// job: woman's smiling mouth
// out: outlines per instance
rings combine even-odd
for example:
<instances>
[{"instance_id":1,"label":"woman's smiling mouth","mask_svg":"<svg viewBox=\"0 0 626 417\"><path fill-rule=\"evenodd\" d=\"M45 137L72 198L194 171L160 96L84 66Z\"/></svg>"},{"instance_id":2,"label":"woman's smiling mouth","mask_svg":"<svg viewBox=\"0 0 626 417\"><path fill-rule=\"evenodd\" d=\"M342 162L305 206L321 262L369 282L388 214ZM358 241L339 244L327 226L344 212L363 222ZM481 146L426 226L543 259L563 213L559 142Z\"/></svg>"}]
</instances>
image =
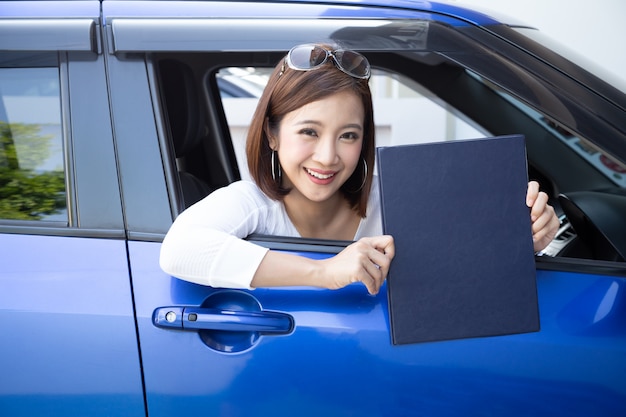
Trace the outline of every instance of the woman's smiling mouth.
<instances>
[{"instance_id":1,"label":"woman's smiling mouth","mask_svg":"<svg viewBox=\"0 0 626 417\"><path fill-rule=\"evenodd\" d=\"M331 181L337 173L336 171L319 171L313 170L309 168L305 168L305 170L313 180L319 180L314 182L319 183L327 183Z\"/></svg>"}]
</instances>

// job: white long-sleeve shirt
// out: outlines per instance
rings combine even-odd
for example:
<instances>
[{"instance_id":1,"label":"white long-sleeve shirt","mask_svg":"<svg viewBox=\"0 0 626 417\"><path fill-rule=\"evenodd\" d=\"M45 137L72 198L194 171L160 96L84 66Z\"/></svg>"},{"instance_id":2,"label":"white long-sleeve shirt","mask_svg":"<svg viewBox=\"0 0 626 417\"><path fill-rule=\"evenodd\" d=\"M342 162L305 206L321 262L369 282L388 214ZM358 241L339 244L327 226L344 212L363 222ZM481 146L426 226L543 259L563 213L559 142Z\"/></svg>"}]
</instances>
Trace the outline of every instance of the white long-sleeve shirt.
<instances>
[{"instance_id":1,"label":"white long-sleeve shirt","mask_svg":"<svg viewBox=\"0 0 626 417\"><path fill-rule=\"evenodd\" d=\"M248 181L238 181L216 191L187 209L178 216L168 232L161 247L160 258L160 266L168 274L187 281L214 287L237 288L249 288L254 275L268 249L242 239L254 233L268 235L301 237L288 216L283 203L269 198L258 187L255 183ZM367 217L362 219L353 240L363 237L382 235L382 226L378 182L375 176L367 207Z\"/></svg>"}]
</instances>

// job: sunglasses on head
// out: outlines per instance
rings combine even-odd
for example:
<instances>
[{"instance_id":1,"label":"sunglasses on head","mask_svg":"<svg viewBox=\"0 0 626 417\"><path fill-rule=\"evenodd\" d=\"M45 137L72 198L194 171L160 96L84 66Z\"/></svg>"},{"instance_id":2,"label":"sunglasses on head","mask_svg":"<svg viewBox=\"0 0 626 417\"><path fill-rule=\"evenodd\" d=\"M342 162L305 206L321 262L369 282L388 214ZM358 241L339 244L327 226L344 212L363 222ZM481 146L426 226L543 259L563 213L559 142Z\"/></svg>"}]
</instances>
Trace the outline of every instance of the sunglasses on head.
<instances>
[{"instance_id":1,"label":"sunglasses on head","mask_svg":"<svg viewBox=\"0 0 626 417\"><path fill-rule=\"evenodd\" d=\"M369 79L370 75L370 65L366 58L362 55L354 51L341 49L332 50L328 50L319 45L313 44L306 44L293 47L286 56L285 61L290 68L295 70L306 71L314 70L318 68L328 61L329 57L333 60L337 68L343 72L355 78L362 79Z\"/></svg>"}]
</instances>

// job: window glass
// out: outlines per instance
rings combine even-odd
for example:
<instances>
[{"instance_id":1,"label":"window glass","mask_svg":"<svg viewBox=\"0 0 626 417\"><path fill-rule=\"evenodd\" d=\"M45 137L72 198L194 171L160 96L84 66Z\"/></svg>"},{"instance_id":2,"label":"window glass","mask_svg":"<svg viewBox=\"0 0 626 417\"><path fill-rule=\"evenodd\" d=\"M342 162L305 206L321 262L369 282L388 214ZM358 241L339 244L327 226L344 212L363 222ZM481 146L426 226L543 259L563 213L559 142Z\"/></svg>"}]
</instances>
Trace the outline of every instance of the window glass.
<instances>
[{"instance_id":1,"label":"window glass","mask_svg":"<svg viewBox=\"0 0 626 417\"><path fill-rule=\"evenodd\" d=\"M573 49L553 39L545 33L533 28L515 27L511 29L516 31L555 52L603 80L612 86L626 93L626 78L621 74L617 74L608 70L597 62L592 60ZM612 48L598 49L610 53L614 53Z\"/></svg>"},{"instance_id":2,"label":"window glass","mask_svg":"<svg viewBox=\"0 0 626 417\"><path fill-rule=\"evenodd\" d=\"M377 146L386 146L437 141L480 138L492 135L415 81L403 75L380 70L375 70L370 80L370 86L373 96ZM254 68L225 68L218 73L218 77L230 85L229 89L220 88L242 178L249 178L245 157L245 135L258 99L270 73L268 69ZM622 187L626 187L626 169L608 155L596 148L583 138L578 137L558 126L511 95L479 76L468 71L468 74L500 95L525 114L529 116L582 157L615 184ZM239 87L239 94L228 93L236 90L233 86Z\"/></svg>"},{"instance_id":3,"label":"window glass","mask_svg":"<svg viewBox=\"0 0 626 417\"><path fill-rule=\"evenodd\" d=\"M0 68L0 219L64 221L68 220L67 211L60 101L59 70L53 67L25 68L12 68Z\"/></svg>"},{"instance_id":4,"label":"window glass","mask_svg":"<svg viewBox=\"0 0 626 417\"><path fill-rule=\"evenodd\" d=\"M626 187L626 167L618 161L586 139L575 135L562 126L530 107L526 104L487 80L473 73L468 73L493 90L498 94L549 132L556 138L570 148L604 176L615 184L623 188Z\"/></svg>"},{"instance_id":5,"label":"window glass","mask_svg":"<svg viewBox=\"0 0 626 417\"><path fill-rule=\"evenodd\" d=\"M418 84L404 76L376 69L369 81L373 99L376 130L376 146L385 146L485 137L488 133L466 120L457 112ZM271 71L266 68L252 68L226 68L219 71L217 75L225 111L231 134L241 176L250 179L245 156L245 141L248 127L259 97Z\"/></svg>"}]
</instances>

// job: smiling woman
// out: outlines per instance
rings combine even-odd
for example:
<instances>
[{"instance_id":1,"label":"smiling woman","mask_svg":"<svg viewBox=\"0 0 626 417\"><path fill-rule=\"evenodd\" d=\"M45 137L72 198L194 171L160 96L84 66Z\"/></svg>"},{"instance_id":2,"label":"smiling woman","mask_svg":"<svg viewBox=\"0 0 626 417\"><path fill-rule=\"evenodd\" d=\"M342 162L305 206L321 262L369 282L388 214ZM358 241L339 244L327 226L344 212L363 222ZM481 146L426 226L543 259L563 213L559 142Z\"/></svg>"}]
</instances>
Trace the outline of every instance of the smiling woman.
<instances>
[{"instance_id":1,"label":"smiling woman","mask_svg":"<svg viewBox=\"0 0 626 417\"><path fill-rule=\"evenodd\" d=\"M207 285L245 288L292 285L303 285L327 288L339 288L361 280L371 293L377 293L384 280L394 253L393 238L381 235L380 208L377 187L372 187L373 175L367 166L373 166L375 152L373 110L368 81L369 65L362 55L350 51L341 53L343 60L332 57L311 68L301 69L291 60L291 53L276 66L260 99L249 130L247 145L247 159L251 175L255 182L238 182L215 192L180 215L164 240L161 253L161 266L167 272L175 276ZM253 233L358 241L332 259L321 261L305 260L300 257L273 252L242 239ZM341 67L349 62L359 62L363 69L355 76ZM318 59L320 50L332 50L326 45L311 49L312 60ZM303 58L300 54L296 60L301 67ZM301 46L291 51L302 52ZM242 259L250 260L242 267ZM207 211L213 214L209 220Z\"/></svg>"},{"instance_id":2,"label":"smiling woman","mask_svg":"<svg viewBox=\"0 0 626 417\"><path fill-rule=\"evenodd\" d=\"M284 286L311 286L335 289L360 281L371 294L377 294L385 279L395 252L393 237L383 235L378 187L372 172L375 151L373 105L368 82L370 69L365 57L353 51L336 49L329 45L301 45L295 47L277 64L259 101L249 129L246 150L248 164L254 183L241 181L219 190L185 211L177 218L163 241L160 260L162 270L176 277L209 286L244 288ZM243 239L254 233L259 234L354 241L336 256L325 260L313 260L265 249ZM536 251L542 249L552 240L558 227L558 221L545 193L539 191L537 183L531 182L526 203L530 207Z\"/></svg>"},{"instance_id":3,"label":"smiling woman","mask_svg":"<svg viewBox=\"0 0 626 417\"><path fill-rule=\"evenodd\" d=\"M250 173L261 189L270 197L278 199L288 193L283 184L275 181L269 176L271 159L267 157L273 149L270 142L280 130L280 124L285 116L308 105L342 92L353 93L358 99L358 106L362 113L362 118L352 118L344 121L345 124L356 124L362 127L360 153L365 166L374 166L375 144L374 136L375 131L372 100L368 79L361 76L354 77L338 67L334 59L325 61L311 70L294 69L285 63L290 63L291 52L276 66L260 99L250 125L247 143L247 157ZM371 170L367 174L364 168L357 170L353 169L342 184L342 194L361 217L365 216L368 198L373 176ZM359 74L369 74L369 63L366 70ZM301 51L300 47L296 47L291 50Z\"/></svg>"},{"instance_id":4,"label":"smiling woman","mask_svg":"<svg viewBox=\"0 0 626 417\"><path fill-rule=\"evenodd\" d=\"M316 238L322 236L327 239L350 240L354 238L360 219L359 213L353 210L340 190L352 175L359 164L365 167L367 163L361 158L363 139L363 107L358 96L350 92L340 92L318 101L305 105L299 109L289 113L283 118L278 129L271 129L269 143L273 153L279 155L275 163L280 164L283 174L281 187L291 191L282 198L288 213L300 235ZM346 190L345 194L357 194L363 189L356 187L351 190ZM368 177L363 176L362 185Z\"/></svg>"}]
</instances>

